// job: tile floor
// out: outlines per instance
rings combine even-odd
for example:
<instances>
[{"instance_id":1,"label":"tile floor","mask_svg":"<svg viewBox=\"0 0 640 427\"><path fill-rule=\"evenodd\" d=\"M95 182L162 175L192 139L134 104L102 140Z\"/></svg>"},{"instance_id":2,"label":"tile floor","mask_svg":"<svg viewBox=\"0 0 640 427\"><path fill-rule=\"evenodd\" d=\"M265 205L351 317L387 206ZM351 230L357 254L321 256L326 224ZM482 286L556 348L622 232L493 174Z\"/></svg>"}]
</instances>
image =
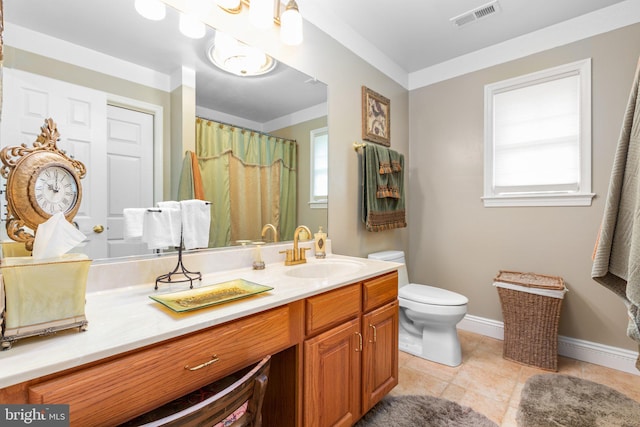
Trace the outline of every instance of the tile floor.
<instances>
[{"instance_id":1,"label":"tile floor","mask_svg":"<svg viewBox=\"0 0 640 427\"><path fill-rule=\"evenodd\" d=\"M427 394L455 401L462 405L470 407L488 417L502 427L516 427L516 414L522 388L527 379L532 375L550 372L509 361L502 358L503 341L461 330L459 334L462 345L463 363L457 367L450 367L428 361L400 351L399 368L399 384L391 393L392 395L415 394ZM571 375L607 385L640 402L640 376L635 375L600 366L563 357L559 357L557 373Z\"/></svg>"}]
</instances>

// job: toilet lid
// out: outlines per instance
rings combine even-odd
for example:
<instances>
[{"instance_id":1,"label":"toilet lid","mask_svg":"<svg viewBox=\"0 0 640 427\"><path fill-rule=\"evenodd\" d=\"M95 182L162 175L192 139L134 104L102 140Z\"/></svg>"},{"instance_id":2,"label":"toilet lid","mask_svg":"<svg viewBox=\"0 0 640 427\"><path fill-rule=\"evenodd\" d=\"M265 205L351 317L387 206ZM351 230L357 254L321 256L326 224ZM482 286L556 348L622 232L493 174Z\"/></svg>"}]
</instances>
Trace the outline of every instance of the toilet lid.
<instances>
[{"instance_id":1,"label":"toilet lid","mask_svg":"<svg viewBox=\"0 0 640 427\"><path fill-rule=\"evenodd\" d=\"M413 284L409 284L399 289L399 297L409 300L421 303L435 305L446 305L453 306L464 305L468 303L468 298L460 294L447 290L426 285Z\"/></svg>"}]
</instances>

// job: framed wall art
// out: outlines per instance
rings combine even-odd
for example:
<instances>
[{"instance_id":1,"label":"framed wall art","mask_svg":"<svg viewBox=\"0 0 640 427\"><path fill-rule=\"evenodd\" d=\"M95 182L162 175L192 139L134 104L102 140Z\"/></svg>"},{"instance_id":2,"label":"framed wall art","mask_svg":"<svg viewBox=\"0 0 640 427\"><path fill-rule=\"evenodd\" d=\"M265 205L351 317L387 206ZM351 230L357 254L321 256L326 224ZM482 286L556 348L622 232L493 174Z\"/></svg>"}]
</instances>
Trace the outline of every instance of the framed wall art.
<instances>
[{"instance_id":1,"label":"framed wall art","mask_svg":"<svg viewBox=\"0 0 640 427\"><path fill-rule=\"evenodd\" d=\"M380 144L386 146L390 146L390 101L385 97L362 85L362 139Z\"/></svg>"}]
</instances>

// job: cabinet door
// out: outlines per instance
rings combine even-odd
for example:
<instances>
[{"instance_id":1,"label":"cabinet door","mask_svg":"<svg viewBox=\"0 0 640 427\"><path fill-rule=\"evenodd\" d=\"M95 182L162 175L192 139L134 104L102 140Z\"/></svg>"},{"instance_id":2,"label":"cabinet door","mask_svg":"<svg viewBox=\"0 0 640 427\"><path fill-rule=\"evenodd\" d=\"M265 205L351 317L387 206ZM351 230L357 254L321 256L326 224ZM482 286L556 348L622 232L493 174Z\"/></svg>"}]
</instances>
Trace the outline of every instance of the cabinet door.
<instances>
[{"instance_id":1,"label":"cabinet door","mask_svg":"<svg viewBox=\"0 0 640 427\"><path fill-rule=\"evenodd\" d=\"M399 304L397 300L375 310L363 316L363 327L364 347L363 352L362 413L366 412L379 401L394 387L398 384L398 310Z\"/></svg>"},{"instance_id":2,"label":"cabinet door","mask_svg":"<svg viewBox=\"0 0 640 427\"><path fill-rule=\"evenodd\" d=\"M304 342L304 427L352 426L360 416L359 407L362 337L360 333L360 319L356 319L344 323L311 339Z\"/></svg>"}]
</instances>

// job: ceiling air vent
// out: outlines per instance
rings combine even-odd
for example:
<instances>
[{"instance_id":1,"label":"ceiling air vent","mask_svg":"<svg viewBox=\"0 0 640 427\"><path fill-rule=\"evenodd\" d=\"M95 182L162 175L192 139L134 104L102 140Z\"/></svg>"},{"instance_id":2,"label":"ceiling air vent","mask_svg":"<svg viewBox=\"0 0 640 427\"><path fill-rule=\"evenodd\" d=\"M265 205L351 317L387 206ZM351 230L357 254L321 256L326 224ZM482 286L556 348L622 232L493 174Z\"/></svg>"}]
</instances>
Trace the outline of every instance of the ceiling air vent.
<instances>
[{"instance_id":1,"label":"ceiling air vent","mask_svg":"<svg viewBox=\"0 0 640 427\"><path fill-rule=\"evenodd\" d=\"M499 1L495 0L491 2L466 12L450 19L450 20L455 26L460 27L470 23L487 17L496 13L500 11Z\"/></svg>"}]
</instances>

